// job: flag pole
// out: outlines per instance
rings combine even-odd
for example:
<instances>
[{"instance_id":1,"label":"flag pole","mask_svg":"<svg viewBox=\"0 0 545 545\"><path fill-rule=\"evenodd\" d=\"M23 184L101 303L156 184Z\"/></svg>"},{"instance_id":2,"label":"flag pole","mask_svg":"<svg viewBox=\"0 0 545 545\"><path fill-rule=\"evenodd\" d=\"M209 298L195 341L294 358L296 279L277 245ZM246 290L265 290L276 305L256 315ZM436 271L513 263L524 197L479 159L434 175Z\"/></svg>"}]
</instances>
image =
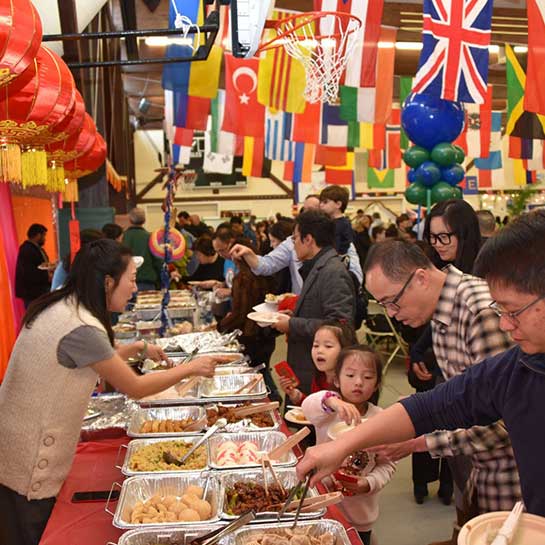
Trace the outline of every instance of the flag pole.
<instances>
[{"instance_id":1,"label":"flag pole","mask_svg":"<svg viewBox=\"0 0 545 545\"><path fill-rule=\"evenodd\" d=\"M422 207L419 203L417 209L417 219L416 228L417 238L418 240L422 240L422 235L420 231L420 224L422 220L421 215L422 211Z\"/></svg>"}]
</instances>

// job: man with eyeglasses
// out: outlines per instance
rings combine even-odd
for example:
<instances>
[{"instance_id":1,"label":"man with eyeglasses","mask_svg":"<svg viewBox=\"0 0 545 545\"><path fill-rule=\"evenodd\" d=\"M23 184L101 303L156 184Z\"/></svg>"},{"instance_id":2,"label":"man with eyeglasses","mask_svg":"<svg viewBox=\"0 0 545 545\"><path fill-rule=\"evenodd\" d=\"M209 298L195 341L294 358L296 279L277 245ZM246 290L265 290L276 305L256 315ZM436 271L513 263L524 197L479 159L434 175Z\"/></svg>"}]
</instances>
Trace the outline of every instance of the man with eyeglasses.
<instances>
[{"instance_id":1,"label":"man with eyeglasses","mask_svg":"<svg viewBox=\"0 0 545 545\"><path fill-rule=\"evenodd\" d=\"M487 280L494 302L489 303L489 309L498 316L501 329L508 333L516 345L504 352L488 358L428 392L414 395L402 400L359 427L343 435L334 445L320 446L307 450L305 458L298 466L298 476L302 477L313 468L319 469L310 484L335 470L349 453L376 445L401 441L439 429L469 428L475 425L488 425L502 418L509 433L519 470L523 497L527 511L545 517L545 472L542 467L545 454L545 266L545 210L539 210L520 217L487 242L482 249L475 264L475 272Z\"/></svg>"}]
</instances>

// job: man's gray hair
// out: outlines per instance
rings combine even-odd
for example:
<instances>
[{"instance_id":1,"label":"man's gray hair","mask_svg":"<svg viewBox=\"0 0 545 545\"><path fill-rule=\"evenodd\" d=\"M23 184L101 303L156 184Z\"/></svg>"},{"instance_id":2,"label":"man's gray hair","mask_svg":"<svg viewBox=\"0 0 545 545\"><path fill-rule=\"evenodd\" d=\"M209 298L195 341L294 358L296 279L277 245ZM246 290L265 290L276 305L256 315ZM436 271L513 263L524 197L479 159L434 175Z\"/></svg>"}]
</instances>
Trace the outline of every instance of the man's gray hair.
<instances>
[{"instance_id":1,"label":"man's gray hair","mask_svg":"<svg viewBox=\"0 0 545 545\"><path fill-rule=\"evenodd\" d=\"M145 211L141 208L134 208L132 209L131 209L128 215L130 223L134 225L142 225L144 224L146 220L146 216Z\"/></svg>"},{"instance_id":2,"label":"man's gray hair","mask_svg":"<svg viewBox=\"0 0 545 545\"><path fill-rule=\"evenodd\" d=\"M378 265L388 279L395 282L402 282L406 280L412 272L419 268L428 269L432 268L433 264L420 247L416 244L399 240L386 240L386 241L373 244L370 249L365 262L363 270L364 274Z\"/></svg>"},{"instance_id":3,"label":"man's gray hair","mask_svg":"<svg viewBox=\"0 0 545 545\"><path fill-rule=\"evenodd\" d=\"M494 233L496 226L496 222L495 218L493 214L490 210L480 210L476 212L478 220L481 236L486 236L491 235Z\"/></svg>"}]
</instances>

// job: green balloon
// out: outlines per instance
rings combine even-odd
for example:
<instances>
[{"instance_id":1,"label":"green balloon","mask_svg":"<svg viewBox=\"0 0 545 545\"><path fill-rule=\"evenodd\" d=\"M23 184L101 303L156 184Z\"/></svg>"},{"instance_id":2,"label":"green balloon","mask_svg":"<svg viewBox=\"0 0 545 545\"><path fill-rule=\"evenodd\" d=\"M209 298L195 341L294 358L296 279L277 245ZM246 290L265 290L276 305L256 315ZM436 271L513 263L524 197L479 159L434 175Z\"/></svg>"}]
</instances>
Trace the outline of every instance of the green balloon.
<instances>
[{"instance_id":1,"label":"green balloon","mask_svg":"<svg viewBox=\"0 0 545 545\"><path fill-rule=\"evenodd\" d=\"M416 145L409 148L404 152L403 157L404 162L408 165L413 168L417 168L422 163L429 160L430 156L429 152L424 148Z\"/></svg>"},{"instance_id":2,"label":"green balloon","mask_svg":"<svg viewBox=\"0 0 545 545\"><path fill-rule=\"evenodd\" d=\"M461 187L457 186L451 186L451 189L453 193L453 197L451 198L462 199L463 197L463 192Z\"/></svg>"},{"instance_id":3,"label":"green balloon","mask_svg":"<svg viewBox=\"0 0 545 545\"><path fill-rule=\"evenodd\" d=\"M465 158L465 154L463 149L459 146L457 145L453 145L454 151L455 149L455 154L454 161L459 164L462 164Z\"/></svg>"},{"instance_id":4,"label":"green balloon","mask_svg":"<svg viewBox=\"0 0 545 545\"><path fill-rule=\"evenodd\" d=\"M408 187L405 192L405 197L408 202L412 204L419 205L426 205L426 193L427 191L425 186L419 182L415 182Z\"/></svg>"},{"instance_id":5,"label":"green balloon","mask_svg":"<svg viewBox=\"0 0 545 545\"><path fill-rule=\"evenodd\" d=\"M448 183L443 181L440 181L434 185L431 190L431 198L434 203L454 198L454 194L453 189Z\"/></svg>"},{"instance_id":6,"label":"green balloon","mask_svg":"<svg viewBox=\"0 0 545 545\"><path fill-rule=\"evenodd\" d=\"M448 166L452 165L455 161L456 151L453 145L449 143L441 143L436 145L433 149L431 153L431 159L436 163L441 166Z\"/></svg>"}]
</instances>

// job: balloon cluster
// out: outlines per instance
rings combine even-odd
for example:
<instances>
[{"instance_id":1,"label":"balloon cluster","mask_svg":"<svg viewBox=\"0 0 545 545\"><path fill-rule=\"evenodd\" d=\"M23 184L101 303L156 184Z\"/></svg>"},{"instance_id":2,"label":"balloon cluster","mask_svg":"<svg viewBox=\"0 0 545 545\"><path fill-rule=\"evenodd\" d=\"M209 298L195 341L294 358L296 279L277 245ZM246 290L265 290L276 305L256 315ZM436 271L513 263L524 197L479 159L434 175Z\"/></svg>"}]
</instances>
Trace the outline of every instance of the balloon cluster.
<instances>
[{"instance_id":1,"label":"balloon cluster","mask_svg":"<svg viewBox=\"0 0 545 545\"><path fill-rule=\"evenodd\" d=\"M411 94L405 101L402 113L402 125L409 139L416 144L404 151L403 160L410 168L407 177L410 184L405 193L406 200L413 204L429 206L433 203L453 198L462 198L462 191L458 184L462 182L465 176L465 172L462 166L465 156L461 147L452 144L462 131L464 123L464 111L460 103L452 102L428 95Z\"/></svg>"}]
</instances>

